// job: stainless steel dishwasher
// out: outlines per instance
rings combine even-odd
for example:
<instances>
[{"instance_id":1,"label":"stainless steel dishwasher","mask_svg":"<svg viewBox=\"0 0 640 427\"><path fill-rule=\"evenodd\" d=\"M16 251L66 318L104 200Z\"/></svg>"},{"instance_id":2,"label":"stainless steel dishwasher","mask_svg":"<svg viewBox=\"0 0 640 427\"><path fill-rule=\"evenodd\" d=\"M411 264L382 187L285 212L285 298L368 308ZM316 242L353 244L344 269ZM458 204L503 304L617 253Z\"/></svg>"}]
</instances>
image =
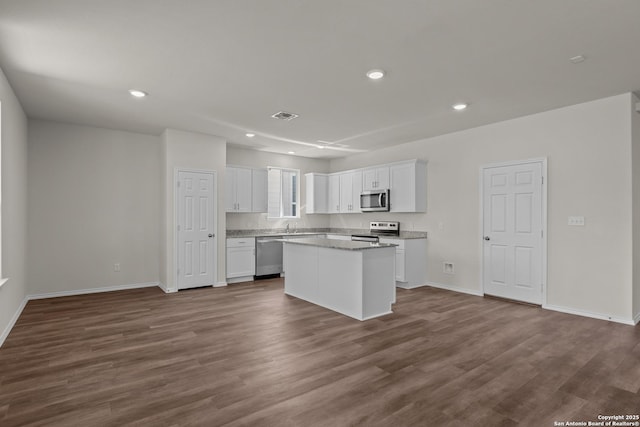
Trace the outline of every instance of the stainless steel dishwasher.
<instances>
[{"instance_id":1,"label":"stainless steel dishwasher","mask_svg":"<svg viewBox=\"0 0 640 427\"><path fill-rule=\"evenodd\" d=\"M280 275L283 270L283 243L277 239L282 239L282 236L269 236L267 237L256 237L256 278L260 278L260 276Z\"/></svg>"}]
</instances>

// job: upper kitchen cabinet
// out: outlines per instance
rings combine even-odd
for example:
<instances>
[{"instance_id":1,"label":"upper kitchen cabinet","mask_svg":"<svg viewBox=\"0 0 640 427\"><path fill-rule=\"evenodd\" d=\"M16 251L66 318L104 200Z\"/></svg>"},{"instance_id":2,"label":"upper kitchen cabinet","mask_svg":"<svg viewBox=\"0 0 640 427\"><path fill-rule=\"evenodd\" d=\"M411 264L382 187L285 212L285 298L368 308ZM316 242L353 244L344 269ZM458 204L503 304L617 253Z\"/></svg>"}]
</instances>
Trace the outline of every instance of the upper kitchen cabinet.
<instances>
[{"instance_id":1,"label":"upper kitchen cabinet","mask_svg":"<svg viewBox=\"0 0 640 427\"><path fill-rule=\"evenodd\" d=\"M252 208L252 169L250 168L227 166L225 174L225 200L226 212L251 212Z\"/></svg>"},{"instance_id":2,"label":"upper kitchen cabinet","mask_svg":"<svg viewBox=\"0 0 640 427\"><path fill-rule=\"evenodd\" d=\"M342 213L360 213L360 195L362 191L362 179L363 175L361 170L346 172L339 174L340 201L339 212Z\"/></svg>"},{"instance_id":3,"label":"upper kitchen cabinet","mask_svg":"<svg viewBox=\"0 0 640 427\"><path fill-rule=\"evenodd\" d=\"M252 196L251 211L257 213L266 213L268 210L268 173L267 169L252 169L252 185L251 192Z\"/></svg>"},{"instance_id":4,"label":"upper kitchen cabinet","mask_svg":"<svg viewBox=\"0 0 640 427\"><path fill-rule=\"evenodd\" d=\"M390 185L390 199L391 203L390 208L390 212L426 212L426 163L416 160L410 160L412 161L400 162L389 165Z\"/></svg>"},{"instance_id":5,"label":"upper kitchen cabinet","mask_svg":"<svg viewBox=\"0 0 640 427\"><path fill-rule=\"evenodd\" d=\"M378 189L386 189L390 188L390 170L388 166L377 166L375 167L367 168L362 170L363 180L363 190L366 191Z\"/></svg>"},{"instance_id":6,"label":"upper kitchen cabinet","mask_svg":"<svg viewBox=\"0 0 640 427\"><path fill-rule=\"evenodd\" d=\"M328 176L328 213L340 213L340 174L332 174Z\"/></svg>"},{"instance_id":7,"label":"upper kitchen cabinet","mask_svg":"<svg viewBox=\"0 0 640 427\"><path fill-rule=\"evenodd\" d=\"M306 187L306 214L325 214L329 212L329 177L327 174L315 173L305 173Z\"/></svg>"},{"instance_id":8,"label":"upper kitchen cabinet","mask_svg":"<svg viewBox=\"0 0 640 427\"><path fill-rule=\"evenodd\" d=\"M327 174L319 173L306 173L307 205L307 213L360 213L360 196L363 191L390 189L390 212L426 212L426 162L417 160L408 160L390 164L374 166L362 169Z\"/></svg>"}]
</instances>

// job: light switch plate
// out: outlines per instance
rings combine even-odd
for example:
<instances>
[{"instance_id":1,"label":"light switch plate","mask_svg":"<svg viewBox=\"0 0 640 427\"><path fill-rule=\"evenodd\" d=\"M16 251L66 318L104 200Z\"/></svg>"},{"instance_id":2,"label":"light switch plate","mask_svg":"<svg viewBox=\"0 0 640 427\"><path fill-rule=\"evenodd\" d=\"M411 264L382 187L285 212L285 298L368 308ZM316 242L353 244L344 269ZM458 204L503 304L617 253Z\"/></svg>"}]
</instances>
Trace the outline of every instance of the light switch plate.
<instances>
[{"instance_id":1,"label":"light switch plate","mask_svg":"<svg viewBox=\"0 0 640 427\"><path fill-rule=\"evenodd\" d=\"M568 219L568 225L571 226L584 226L585 224L585 220L584 216L569 216Z\"/></svg>"}]
</instances>

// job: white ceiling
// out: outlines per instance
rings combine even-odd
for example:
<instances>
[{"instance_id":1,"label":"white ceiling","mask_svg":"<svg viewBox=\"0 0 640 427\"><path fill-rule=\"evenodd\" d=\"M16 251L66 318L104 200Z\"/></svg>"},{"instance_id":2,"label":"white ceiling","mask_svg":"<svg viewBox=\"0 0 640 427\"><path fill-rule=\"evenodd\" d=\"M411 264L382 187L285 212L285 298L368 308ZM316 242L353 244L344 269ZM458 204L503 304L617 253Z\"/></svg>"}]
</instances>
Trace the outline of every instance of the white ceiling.
<instances>
[{"instance_id":1,"label":"white ceiling","mask_svg":"<svg viewBox=\"0 0 640 427\"><path fill-rule=\"evenodd\" d=\"M640 89L640 0L623 0L219 0L0 0L0 63L29 117L158 134L168 127L220 135L232 143L270 151L313 157L336 157L383 147ZM371 68L383 68L388 74L382 81L370 81L364 74ZM301 115L293 121L279 121L269 117L281 109ZM126 91L132 88L146 90L150 96L141 100L132 99ZM459 100L471 103L465 112L454 112L450 106ZM331 149L317 149L318 140L336 142ZM587 60L575 65L568 59L583 54ZM247 130L258 134L253 140L244 136Z\"/></svg>"}]
</instances>

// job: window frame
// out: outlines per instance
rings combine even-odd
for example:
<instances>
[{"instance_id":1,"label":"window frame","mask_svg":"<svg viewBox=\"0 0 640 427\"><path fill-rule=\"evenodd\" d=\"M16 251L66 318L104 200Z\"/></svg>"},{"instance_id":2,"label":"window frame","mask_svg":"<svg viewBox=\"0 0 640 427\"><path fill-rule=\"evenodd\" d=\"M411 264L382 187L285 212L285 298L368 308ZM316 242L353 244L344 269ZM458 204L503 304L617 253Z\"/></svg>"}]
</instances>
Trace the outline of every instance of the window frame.
<instances>
[{"instance_id":1,"label":"window frame","mask_svg":"<svg viewBox=\"0 0 640 427\"><path fill-rule=\"evenodd\" d=\"M267 166L268 171L277 170L279 171L279 186L278 199L279 212L278 216L273 216L271 207L268 209L267 218L271 220L292 219L297 219L301 218L300 210L301 202L300 204L301 188L300 190L301 173L300 169L290 168L275 166ZM283 178L283 172L287 172L292 173L292 177L294 180L289 187L292 189L291 196L290 208L295 211L295 215L284 215L285 211L286 211L284 201L285 185L285 181ZM272 196L272 192L269 190L268 199ZM267 200L270 207L271 205L271 200ZM270 174L268 174L268 179L270 179ZM272 186L268 184L268 189Z\"/></svg>"}]
</instances>

